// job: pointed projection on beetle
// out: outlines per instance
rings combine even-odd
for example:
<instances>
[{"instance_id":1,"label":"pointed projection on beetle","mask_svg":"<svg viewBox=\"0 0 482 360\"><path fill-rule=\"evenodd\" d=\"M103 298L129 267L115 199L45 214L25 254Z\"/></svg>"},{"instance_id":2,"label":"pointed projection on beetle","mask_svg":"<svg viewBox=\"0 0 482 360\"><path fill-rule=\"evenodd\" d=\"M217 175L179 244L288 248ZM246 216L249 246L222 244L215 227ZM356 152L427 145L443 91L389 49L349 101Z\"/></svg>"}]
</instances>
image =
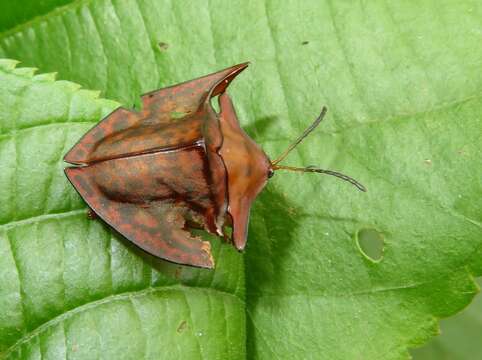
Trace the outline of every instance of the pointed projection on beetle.
<instances>
[{"instance_id":1,"label":"pointed projection on beetle","mask_svg":"<svg viewBox=\"0 0 482 360\"><path fill-rule=\"evenodd\" d=\"M249 65L245 63L196 79L142 95L143 110L139 112L118 108L83 136L80 140L65 156L64 161L78 166L65 168L67 177L94 213L126 238L150 254L177 263L208 268L215 267L209 243L192 234L190 230L197 227L226 238L225 227L232 227L231 241L238 250L245 249L250 207L276 169L330 174L350 182L363 191L363 186L347 176L331 171L311 167L301 168L279 165L289 152L318 125L326 111L326 107L313 124L275 161L271 161L263 151L241 128L231 101L226 91L228 84ZM216 113L211 106L210 99L219 95L220 112Z\"/></svg>"}]
</instances>

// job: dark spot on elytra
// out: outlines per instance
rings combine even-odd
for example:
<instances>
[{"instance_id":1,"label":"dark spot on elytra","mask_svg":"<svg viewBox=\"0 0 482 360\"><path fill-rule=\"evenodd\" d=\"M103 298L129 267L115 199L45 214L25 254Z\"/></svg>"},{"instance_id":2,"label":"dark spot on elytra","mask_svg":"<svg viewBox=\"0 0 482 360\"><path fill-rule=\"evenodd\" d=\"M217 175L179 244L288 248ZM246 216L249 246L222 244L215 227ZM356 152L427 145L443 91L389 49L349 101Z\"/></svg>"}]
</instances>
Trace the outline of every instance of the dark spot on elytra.
<instances>
[{"instance_id":1,"label":"dark spot on elytra","mask_svg":"<svg viewBox=\"0 0 482 360\"><path fill-rule=\"evenodd\" d=\"M74 180L78 183L80 188L85 192L86 197L90 197L94 196L94 192L90 185L85 179L84 177L80 175L76 175L74 178Z\"/></svg>"},{"instance_id":2,"label":"dark spot on elytra","mask_svg":"<svg viewBox=\"0 0 482 360\"><path fill-rule=\"evenodd\" d=\"M252 174L252 169L250 165L246 165L244 169L244 176L248 178L250 178Z\"/></svg>"},{"instance_id":3,"label":"dark spot on elytra","mask_svg":"<svg viewBox=\"0 0 482 360\"><path fill-rule=\"evenodd\" d=\"M158 226L148 226L141 222L137 222L136 225L141 229L146 232L153 237L157 237L162 229L163 232L165 232L165 225L163 224L155 224Z\"/></svg>"},{"instance_id":4,"label":"dark spot on elytra","mask_svg":"<svg viewBox=\"0 0 482 360\"><path fill-rule=\"evenodd\" d=\"M104 129L100 126L99 126L94 130L92 131L92 135L94 142L97 142L101 140L105 137L105 133Z\"/></svg>"},{"instance_id":5,"label":"dark spot on elytra","mask_svg":"<svg viewBox=\"0 0 482 360\"><path fill-rule=\"evenodd\" d=\"M160 134L159 134L162 138L166 139L170 139L174 136L174 132L172 131L164 131Z\"/></svg>"},{"instance_id":6,"label":"dark spot on elytra","mask_svg":"<svg viewBox=\"0 0 482 360\"><path fill-rule=\"evenodd\" d=\"M122 223L129 224L131 223L133 218L138 210L134 206L128 205L124 205L120 204L119 209L119 215L121 216L122 222Z\"/></svg>"},{"instance_id":7,"label":"dark spot on elytra","mask_svg":"<svg viewBox=\"0 0 482 360\"><path fill-rule=\"evenodd\" d=\"M305 45L309 44L309 41L305 41L307 40L303 41L301 41L303 42L300 44Z\"/></svg>"},{"instance_id":8,"label":"dark spot on elytra","mask_svg":"<svg viewBox=\"0 0 482 360\"><path fill-rule=\"evenodd\" d=\"M76 157L83 157L85 155L85 151L81 148L78 148L76 152L75 151Z\"/></svg>"},{"instance_id":9,"label":"dark spot on elytra","mask_svg":"<svg viewBox=\"0 0 482 360\"><path fill-rule=\"evenodd\" d=\"M112 206L112 202L104 198L101 201L101 205L104 211L110 211L110 210Z\"/></svg>"},{"instance_id":10,"label":"dark spot on elytra","mask_svg":"<svg viewBox=\"0 0 482 360\"><path fill-rule=\"evenodd\" d=\"M197 197L198 200L201 201L211 200L211 198L210 194L206 193L201 193L203 194L199 194Z\"/></svg>"},{"instance_id":11,"label":"dark spot on elytra","mask_svg":"<svg viewBox=\"0 0 482 360\"><path fill-rule=\"evenodd\" d=\"M112 182L112 178L111 174L113 173L106 171L99 171L96 175L96 182L100 182L104 184L108 184Z\"/></svg>"},{"instance_id":12,"label":"dark spot on elytra","mask_svg":"<svg viewBox=\"0 0 482 360\"><path fill-rule=\"evenodd\" d=\"M123 117L119 117L113 124L113 127L115 131L120 131L126 128L129 124L129 122L127 118Z\"/></svg>"}]
</instances>

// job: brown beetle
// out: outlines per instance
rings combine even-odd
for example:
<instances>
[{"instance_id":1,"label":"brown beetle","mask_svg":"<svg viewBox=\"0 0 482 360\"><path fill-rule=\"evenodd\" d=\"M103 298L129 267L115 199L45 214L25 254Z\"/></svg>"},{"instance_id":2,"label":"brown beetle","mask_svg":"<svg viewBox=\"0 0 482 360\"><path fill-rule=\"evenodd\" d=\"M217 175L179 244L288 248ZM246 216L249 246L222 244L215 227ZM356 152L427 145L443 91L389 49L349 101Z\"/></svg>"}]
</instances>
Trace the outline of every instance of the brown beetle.
<instances>
[{"instance_id":1,"label":"brown beetle","mask_svg":"<svg viewBox=\"0 0 482 360\"><path fill-rule=\"evenodd\" d=\"M244 250L251 204L277 169L331 174L350 182L364 191L363 186L351 178L336 172L310 167L300 168L279 165L289 152L319 124L326 112L326 107L313 124L275 161L271 161L259 146L241 129L229 96L225 91L230 82L247 67L248 62L196 79L142 95L143 110L138 112L119 107L83 136L81 140L66 154L64 161L81 166L65 168L67 177L94 213L125 237L152 255L177 263L209 268L214 266L209 243L190 233L189 228L200 228L220 236L225 236L225 226L232 226L232 241L238 250ZM220 114L213 110L210 99L219 95Z\"/></svg>"}]
</instances>

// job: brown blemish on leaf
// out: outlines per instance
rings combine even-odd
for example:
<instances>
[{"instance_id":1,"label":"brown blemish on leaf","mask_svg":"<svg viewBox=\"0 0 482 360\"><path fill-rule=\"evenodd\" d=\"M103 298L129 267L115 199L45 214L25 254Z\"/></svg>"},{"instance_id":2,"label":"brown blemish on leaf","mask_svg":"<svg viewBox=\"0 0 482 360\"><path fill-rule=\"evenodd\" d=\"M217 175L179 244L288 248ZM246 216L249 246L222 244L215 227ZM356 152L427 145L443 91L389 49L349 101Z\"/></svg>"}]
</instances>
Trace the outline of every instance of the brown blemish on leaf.
<instances>
[{"instance_id":1,"label":"brown blemish on leaf","mask_svg":"<svg viewBox=\"0 0 482 360\"><path fill-rule=\"evenodd\" d=\"M288 207L287 210L288 214L292 217L294 217L296 214L296 209L293 207Z\"/></svg>"},{"instance_id":2,"label":"brown blemish on leaf","mask_svg":"<svg viewBox=\"0 0 482 360\"><path fill-rule=\"evenodd\" d=\"M164 51L168 49L169 48L169 44L168 44L164 42L159 42L158 45L160 49L160 50Z\"/></svg>"},{"instance_id":3,"label":"brown blemish on leaf","mask_svg":"<svg viewBox=\"0 0 482 360\"><path fill-rule=\"evenodd\" d=\"M177 328L177 332L180 333L181 333L186 330L187 326L187 321L185 320L183 320L179 325Z\"/></svg>"}]
</instances>

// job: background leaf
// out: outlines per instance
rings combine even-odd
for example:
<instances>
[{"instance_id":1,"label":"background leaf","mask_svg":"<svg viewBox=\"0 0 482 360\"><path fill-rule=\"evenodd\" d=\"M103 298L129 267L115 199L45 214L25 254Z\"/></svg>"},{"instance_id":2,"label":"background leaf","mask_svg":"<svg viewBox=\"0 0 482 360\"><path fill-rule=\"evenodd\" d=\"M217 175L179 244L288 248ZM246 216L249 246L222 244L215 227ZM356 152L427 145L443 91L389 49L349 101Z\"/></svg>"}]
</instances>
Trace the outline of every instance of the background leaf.
<instances>
[{"instance_id":1,"label":"background leaf","mask_svg":"<svg viewBox=\"0 0 482 360\"><path fill-rule=\"evenodd\" d=\"M129 105L138 102L140 93L199 76L248 59L253 66L234 83L231 90L240 119L250 133L273 158L315 117L323 103L330 111L325 123L288 158L290 164L317 164L353 175L370 189L365 195L334 179L286 173L277 173L257 203L253 212L246 259L247 358L340 358L400 359L408 357L407 346L420 345L437 332L437 319L462 309L477 290L470 275L481 273L481 196L480 126L482 77L480 71L482 22L482 7L477 1L365 2L304 1L296 2L255 1L247 3L212 1L196 5L183 1L94 1L73 3L0 35L0 55L15 57L44 71L58 71L59 76L102 91L103 95ZM384 242L383 260L375 263L361 253L357 236L365 230L376 231ZM241 258L235 254L216 270L229 273ZM129 263L118 268L130 273ZM143 263L136 252L132 258Z\"/></svg>"},{"instance_id":2,"label":"background leaf","mask_svg":"<svg viewBox=\"0 0 482 360\"><path fill-rule=\"evenodd\" d=\"M480 340L480 334L482 326L482 297L479 293L470 306L462 312L450 318L441 321L441 335L431 340L428 344L421 348L411 351L414 360L456 360L477 359L482 353L482 344ZM480 277L477 282L480 287L482 280Z\"/></svg>"},{"instance_id":3,"label":"background leaf","mask_svg":"<svg viewBox=\"0 0 482 360\"><path fill-rule=\"evenodd\" d=\"M11 29L18 25L21 25L37 16L45 14L59 6L72 2L74 0L44 0L40 1L32 0L23 0L21 1L11 1L2 3L2 10L0 13L0 31Z\"/></svg>"}]
</instances>

